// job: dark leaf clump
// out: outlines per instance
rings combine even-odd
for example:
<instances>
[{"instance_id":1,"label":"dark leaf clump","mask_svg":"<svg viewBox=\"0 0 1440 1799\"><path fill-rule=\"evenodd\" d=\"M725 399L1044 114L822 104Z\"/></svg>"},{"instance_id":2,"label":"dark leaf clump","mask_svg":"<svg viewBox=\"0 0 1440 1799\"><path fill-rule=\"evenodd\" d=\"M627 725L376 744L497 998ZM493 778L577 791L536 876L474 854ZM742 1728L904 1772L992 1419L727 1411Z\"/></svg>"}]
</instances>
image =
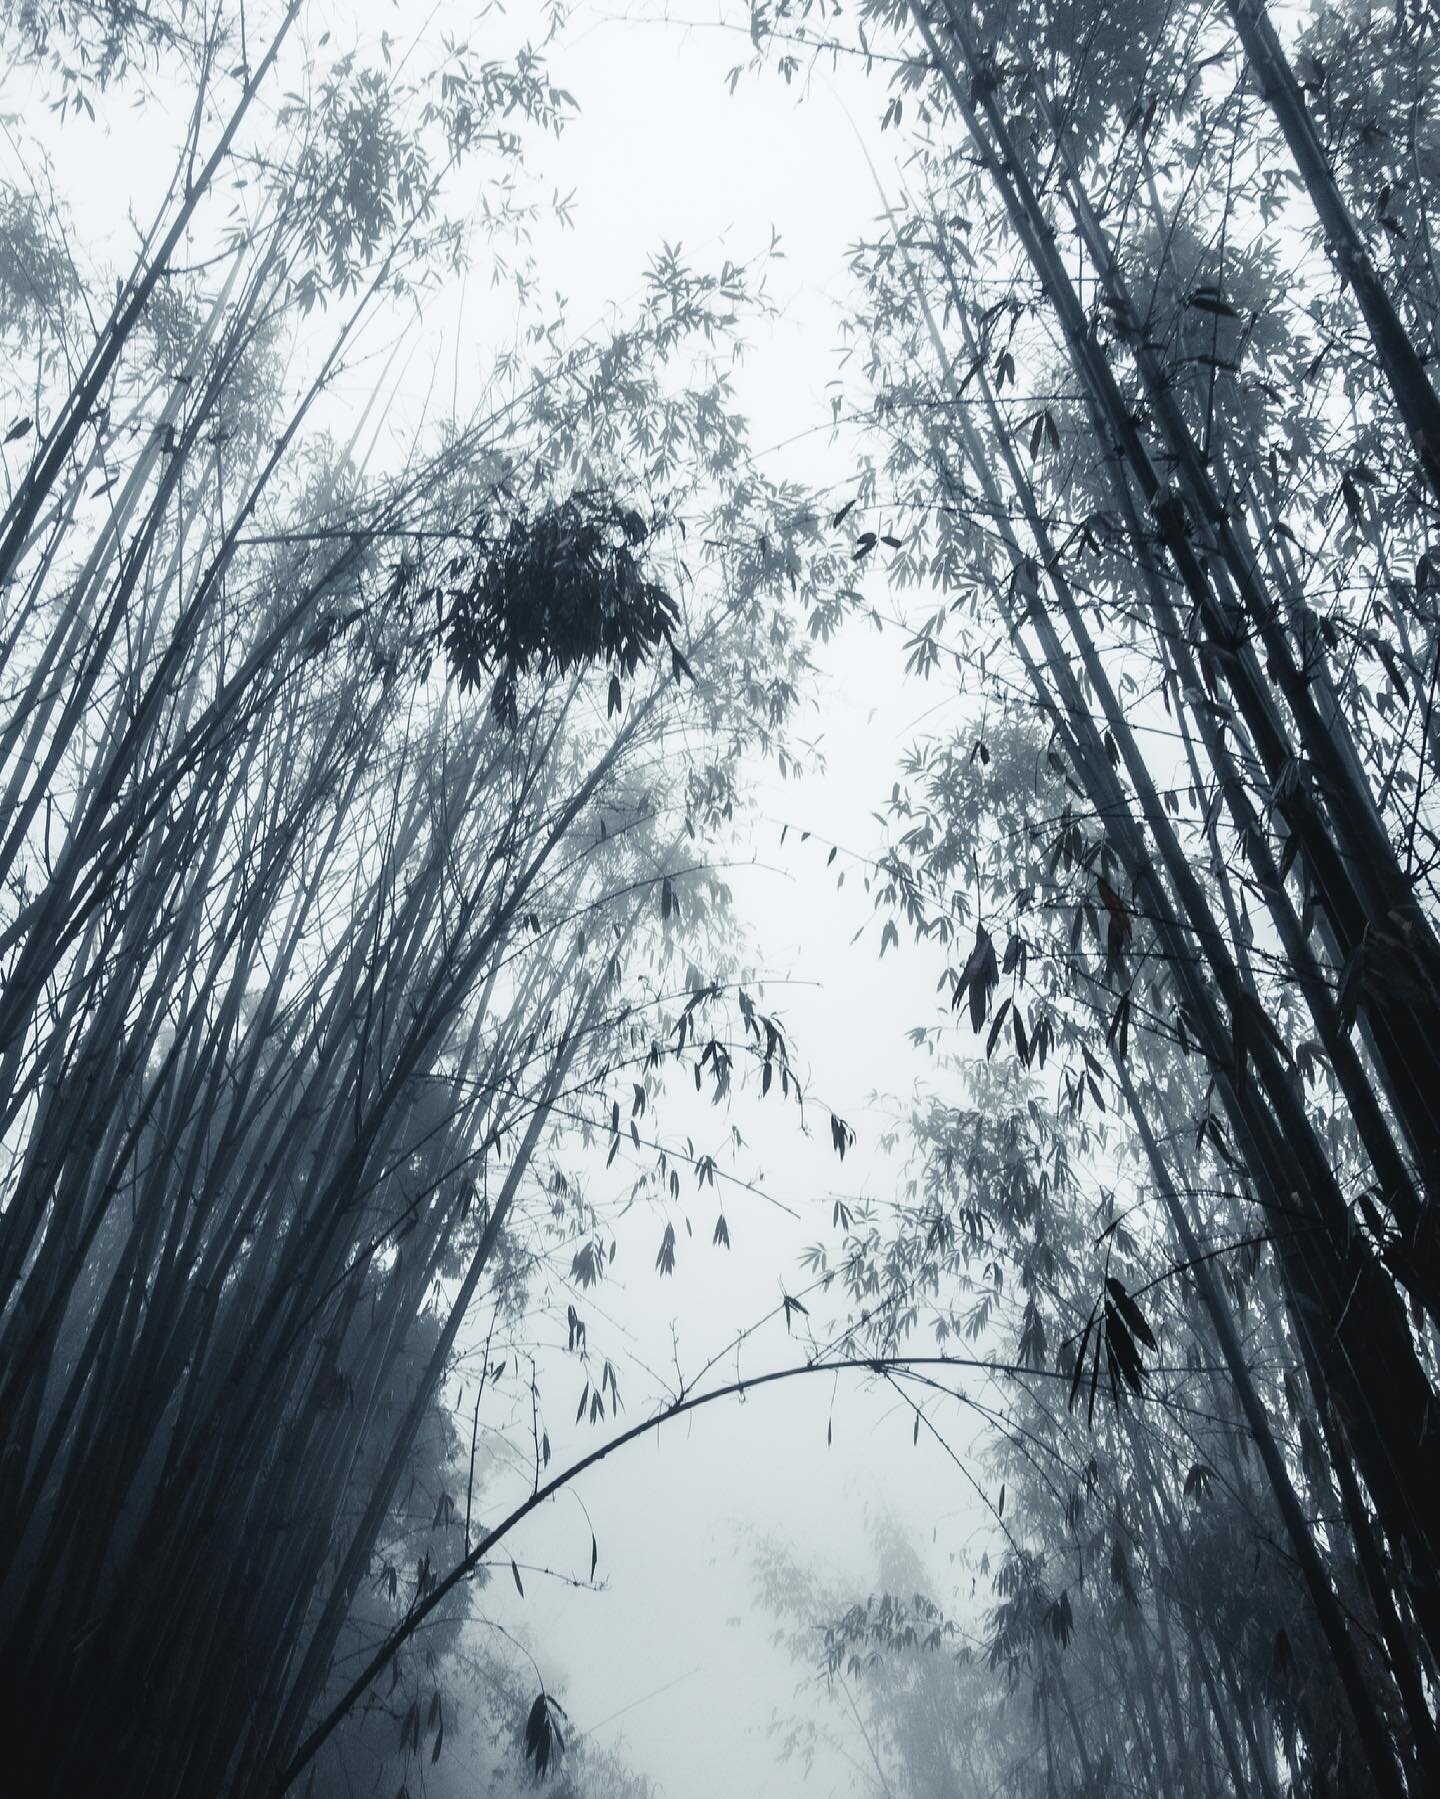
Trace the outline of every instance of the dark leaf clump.
<instances>
[{"instance_id":1,"label":"dark leaf clump","mask_svg":"<svg viewBox=\"0 0 1440 1799\"><path fill-rule=\"evenodd\" d=\"M543 1779L552 1767L558 1764L565 1751L565 1744L560 1721L567 1714L555 1699L542 1691L535 1699L526 1721L524 1746L526 1759L532 1764L537 1778Z\"/></svg>"},{"instance_id":2,"label":"dark leaf clump","mask_svg":"<svg viewBox=\"0 0 1440 1799\"><path fill-rule=\"evenodd\" d=\"M529 517L514 518L475 569L473 579L450 599L443 646L463 691L492 677L491 705L498 720L513 727L518 719L517 688L522 675L567 674L576 668L605 662L616 671L610 687L613 712L620 674L628 676L662 644L669 645L678 671L685 662L673 644L680 613L669 592L645 575L637 555L651 531L639 514L606 498L578 493Z\"/></svg>"}]
</instances>

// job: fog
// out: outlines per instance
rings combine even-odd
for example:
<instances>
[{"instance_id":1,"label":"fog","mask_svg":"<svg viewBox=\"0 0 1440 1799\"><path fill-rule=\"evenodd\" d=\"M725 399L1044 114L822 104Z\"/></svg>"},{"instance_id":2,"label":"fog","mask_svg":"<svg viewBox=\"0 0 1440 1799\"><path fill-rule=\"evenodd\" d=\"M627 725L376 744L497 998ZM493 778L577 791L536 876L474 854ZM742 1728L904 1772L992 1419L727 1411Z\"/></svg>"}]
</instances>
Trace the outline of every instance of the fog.
<instances>
[{"instance_id":1,"label":"fog","mask_svg":"<svg viewBox=\"0 0 1440 1799\"><path fill-rule=\"evenodd\" d=\"M0 88L0 1722L34 1793L131 1795L868 1799L1414 1799L1440 1780L1437 1392L1440 973L1436 331L1437 34L1419 11L1192 3L655 0L433 5L35 3L5 10Z\"/></svg>"}]
</instances>

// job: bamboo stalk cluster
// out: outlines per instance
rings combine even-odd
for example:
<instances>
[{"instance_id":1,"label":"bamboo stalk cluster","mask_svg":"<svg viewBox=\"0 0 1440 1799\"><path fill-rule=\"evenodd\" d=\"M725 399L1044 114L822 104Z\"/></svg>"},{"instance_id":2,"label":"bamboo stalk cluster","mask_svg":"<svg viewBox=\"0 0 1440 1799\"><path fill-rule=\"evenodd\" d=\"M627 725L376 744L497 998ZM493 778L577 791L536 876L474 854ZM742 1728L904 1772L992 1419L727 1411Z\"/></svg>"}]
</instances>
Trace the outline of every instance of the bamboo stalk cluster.
<instances>
[{"instance_id":1,"label":"bamboo stalk cluster","mask_svg":"<svg viewBox=\"0 0 1440 1799\"><path fill-rule=\"evenodd\" d=\"M224 18L201 49L195 112L170 190L94 335L75 295L40 297L36 383L36 424L0 522L0 780L0 1345L0 1681L10 1760L49 1793L268 1793L282 1789L340 1720L314 1730L373 1643L375 1563L410 1550L405 1477L455 1445L436 1404L474 1305L545 1253L536 1161L558 1133L604 1115L607 1076L666 1036L652 974L672 961L682 889L692 955L705 953L704 897L693 847L735 799L734 762L758 733L774 743L805 662L804 634L776 614L778 593L828 587L807 565L807 525L759 534L778 497L748 469L735 420L665 367L733 310L746 276L656 272L657 305L632 329L496 377L513 397L409 446L397 468L370 468L377 391L341 445L320 428L365 323L429 280L454 243L436 208L462 154L517 160L522 120L549 130L565 109L532 53L507 66L454 50L434 86L340 58L326 76L301 59L312 100L267 115L276 81L295 75L296 0L274 16L262 54ZM459 679L448 649L468 570L582 489L646 506L667 641L662 663L616 594L592 647L509 669L503 708ZM469 1507L449 1493L411 1573L392 1570L385 1626L422 1602L469 1543ZM728 525L709 587L667 557L665 505ZM233 231L225 215L259 170L265 197ZM498 238L522 217L514 200L491 217ZM653 452L631 477L624 458L637 441ZM488 653L467 637L467 673Z\"/></svg>"},{"instance_id":2,"label":"bamboo stalk cluster","mask_svg":"<svg viewBox=\"0 0 1440 1799\"><path fill-rule=\"evenodd\" d=\"M1440 421L1434 378L1432 21L1408 10L1327 9L1287 49L1264 6L961 5L868 6L863 54L894 69L888 125L914 117L914 157L875 241L860 246L873 420L890 441L857 485L866 522L904 541L889 565L895 585L934 590L934 610L911 634L910 669L931 676L953 662L969 701L952 740L912 759L885 900L959 954L949 982L993 1054L1011 1050L1074 1119L1117 1102L1127 1140L1155 1209L1144 1253L1132 1241L1123 1270L1072 1241L1066 1278L1038 1272L1035 1214L1007 1226L1047 1339L1084 1393L1141 1386L1147 1346L1125 1307L1145 1254L1180 1256L1228 1409L1237 1411L1265 1478L1239 1480L1283 1546L1332 1695L1290 1739L1295 1791L1419 1793L1440 1777L1433 1712L1440 1626L1436 1529L1437 1113L1440 995L1434 868L1436 618L1430 565ZM1082 1719L1068 1730L1080 1791L1109 1791L1127 1755L1153 1791L1195 1787L1184 1744L1205 1739L1214 1790L1277 1791L1266 1726L1247 1752L1225 1714L1163 1731L1114 1698L1119 1734L1104 1765ZM983 1180L954 1175L988 1221L947 1259L906 1209L894 1227L913 1249L895 1264L884 1233L852 1237L854 1294L867 1305L978 1256L993 1227ZM985 809L977 754L1038 720L1032 793L1011 839ZM1249 1279L1275 1282L1264 1350L1278 1356L1324 1475L1305 1470L1237 1304ZM1171 1473L1133 1445L1115 1453L1163 1515ZM1268 1244L1263 1273L1221 1278L1215 1245L1256 1238ZM1196 1680L1227 1679L1224 1637L1199 1627L1189 1650ZM1190 1534L1157 1516L1149 1553L1154 1580ZM1059 1593L1032 1557L1030 1583L1048 1633ZM1053 1563L1071 1528L1061 1514L1034 1528ZM1176 1613L1158 1596L1150 1627L1170 1628ZM1064 1668L1069 1631L1042 1658Z\"/></svg>"}]
</instances>

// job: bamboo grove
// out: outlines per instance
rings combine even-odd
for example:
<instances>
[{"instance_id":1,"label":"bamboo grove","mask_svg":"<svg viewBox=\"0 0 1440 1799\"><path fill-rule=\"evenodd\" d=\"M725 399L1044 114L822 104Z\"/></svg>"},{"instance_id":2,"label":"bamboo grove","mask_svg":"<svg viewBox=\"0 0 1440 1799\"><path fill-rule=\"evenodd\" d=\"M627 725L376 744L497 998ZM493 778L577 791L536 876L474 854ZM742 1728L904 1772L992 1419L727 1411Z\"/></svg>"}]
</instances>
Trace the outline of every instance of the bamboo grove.
<instances>
[{"instance_id":1,"label":"bamboo grove","mask_svg":"<svg viewBox=\"0 0 1440 1799\"><path fill-rule=\"evenodd\" d=\"M127 106L172 124L159 191L115 271L43 180L0 182L0 1540L0 1704L10 1761L49 1794L336 1794L440 1761L455 1708L440 1662L465 1659L540 1778L556 1771L570 1724L554 1696L464 1649L465 1605L519 1519L656 1424L775 1382L875 1381L988 1521L952 1603L926 1590L922 1557L882 1531L875 1592L856 1598L770 1556L761 1594L857 1734L861 1786L895 1795L1406 1799L1440 1790L1440 893L1440 588L1435 199L1440 167L1440 19L1420 0L1268 9L1257 0L861 0L753 0L746 25L762 68L860 67L896 157L862 214L837 416L859 472L824 504L761 473L730 400L739 331L764 308L764 269L656 258L633 319L579 341L539 303L528 245L547 213L530 166L574 108L520 28L496 56L440 35L340 51L297 1L219 10L86 3L12 8L0 35L48 107L57 165L71 129ZM585 1368L578 1419L614 1433L553 1470L541 1378L518 1367L532 1280L559 1265L580 1300L616 1253L586 1189L592 1163L634 1162L627 1203L715 1187L714 1159L668 1148L657 1117L671 1064L726 1103L743 1056L785 1102L800 1094L784 1028L750 997L718 872L760 761L788 768L815 644L863 609L903 627L905 676L942 692L941 725L902 751L874 893L883 955L906 929L930 952L949 1022L912 1033L929 1073L884 1146L906 1167L889 1198L839 1201L781 1328L840 1307L799 1363L706 1372L621 1428L618 1376L572 1304L563 1352ZM460 402L408 379L409 325L475 268L524 326ZM529 1429L523 1496L489 1506L480 1419L503 1381ZM443 1392L465 1356L477 1363L468 1443Z\"/></svg>"},{"instance_id":2,"label":"bamboo grove","mask_svg":"<svg viewBox=\"0 0 1440 1799\"><path fill-rule=\"evenodd\" d=\"M7 49L29 61L62 120L145 99L185 121L169 185L109 297L65 218L7 193L4 299L7 458L19 460L0 525L0 1659L8 1762L37 1792L276 1793L302 1778L346 1790L326 1758L337 1719L318 1731L360 1659L471 1547L476 1468L468 1481L440 1391L477 1298L513 1316L537 1258L588 1227L584 1195L550 1179L557 1133L604 1128L612 1070L627 1091L668 1044L680 1012L697 1029L696 958L722 965L722 893L704 848L733 806L740 759L774 747L804 666L806 595L830 604L836 585L805 516L751 466L719 387L688 388L673 370L702 342L717 370L750 275L660 262L634 324L572 347L544 320L498 362L472 415L435 425L404 409L393 326L470 253L528 306L524 158L571 107L534 51L520 43L508 62L448 42L425 64L386 42L369 59L312 43L298 0L274 11L27 8L6 23ZM436 1760L445 1728L433 1649L393 1666L389 1709ZM480 179L484 231L468 244L445 207L453 173ZM356 368L371 385L359 410L335 403ZM386 411L416 420L397 454Z\"/></svg>"},{"instance_id":3,"label":"bamboo grove","mask_svg":"<svg viewBox=\"0 0 1440 1799\"><path fill-rule=\"evenodd\" d=\"M908 1126L919 1168L904 1201L862 1210L813 1265L849 1290L868 1339L1004 1331L1036 1370L1070 1372L1069 1411L1046 1384L991 1409L1002 1509L990 1628L962 1682L988 1750L938 1791L1403 1794L1436 1790L1440 1615L1436 1529L1437 1122L1436 757L1436 333L1437 19L1425 6L1325 5L1301 20L1260 4L867 4L855 36L805 4L754 8L755 39L786 76L849 56L888 83L885 125L905 138L854 262L867 296L849 331L851 416L879 440L832 523L909 590L907 667L956 690L955 725L914 746L895 791L884 906L945 954L945 991L996 1074L961 1059ZM828 1672L955 1646L954 1628L869 1608L850 1613ZM1034 1702L1003 1727L993 1712L1008 1687Z\"/></svg>"}]
</instances>

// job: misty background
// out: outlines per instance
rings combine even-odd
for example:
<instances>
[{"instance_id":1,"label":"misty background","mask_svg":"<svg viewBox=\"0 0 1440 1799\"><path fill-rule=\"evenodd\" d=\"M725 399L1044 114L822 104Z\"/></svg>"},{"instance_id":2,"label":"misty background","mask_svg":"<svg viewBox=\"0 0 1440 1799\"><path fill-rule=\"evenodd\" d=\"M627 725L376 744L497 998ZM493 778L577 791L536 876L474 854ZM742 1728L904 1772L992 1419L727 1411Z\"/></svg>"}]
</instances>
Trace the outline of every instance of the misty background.
<instances>
[{"instance_id":1,"label":"misty background","mask_svg":"<svg viewBox=\"0 0 1440 1799\"><path fill-rule=\"evenodd\" d=\"M0 633L0 1151L0 1669L13 1736L48 1792L311 1794L815 1795L1411 1799L1440 1777L1436 1185L1440 1181L1437 734L1440 289L1432 247L1440 30L1425 7L1176 3L697 0L466 7L28 3L6 10L0 134Z\"/></svg>"}]
</instances>

